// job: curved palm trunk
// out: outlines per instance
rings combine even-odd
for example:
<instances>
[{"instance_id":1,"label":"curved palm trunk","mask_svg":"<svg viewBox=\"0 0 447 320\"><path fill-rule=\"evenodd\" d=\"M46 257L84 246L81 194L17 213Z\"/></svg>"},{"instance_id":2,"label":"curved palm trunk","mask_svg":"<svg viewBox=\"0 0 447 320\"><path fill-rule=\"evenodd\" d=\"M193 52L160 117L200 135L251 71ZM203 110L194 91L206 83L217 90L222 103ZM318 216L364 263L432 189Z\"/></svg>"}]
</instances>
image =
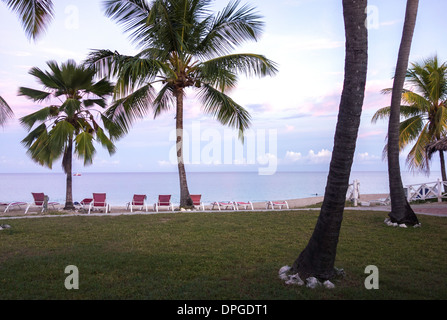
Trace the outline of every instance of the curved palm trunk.
<instances>
[{"instance_id":1,"label":"curved palm trunk","mask_svg":"<svg viewBox=\"0 0 447 320\"><path fill-rule=\"evenodd\" d=\"M400 114L400 108L402 96L402 92L407 71L411 46L416 20L419 0L408 0L406 10L403 32L398 57L393 86L388 131L388 161L389 183L391 203L391 211L389 215L391 222L396 222L400 224L407 224L414 225L420 223L408 202L404 192L401 176L399 157L399 136Z\"/></svg>"},{"instance_id":2,"label":"curved palm trunk","mask_svg":"<svg viewBox=\"0 0 447 320\"><path fill-rule=\"evenodd\" d=\"M68 144L65 150L62 162L64 170L66 174L66 200L64 208L64 210L74 210L75 208L73 203L72 188L72 165L73 139L74 138L70 137L68 143Z\"/></svg>"},{"instance_id":3,"label":"curved palm trunk","mask_svg":"<svg viewBox=\"0 0 447 320\"><path fill-rule=\"evenodd\" d=\"M442 179L443 181L447 181L447 176L445 163L445 159L444 152L441 150L439 150L440 159L441 171Z\"/></svg>"},{"instance_id":4,"label":"curved palm trunk","mask_svg":"<svg viewBox=\"0 0 447 320\"><path fill-rule=\"evenodd\" d=\"M177 105L176 112L176 130L177 138L176 143L177 153L178 169L180 185L180 208L189 208L193 206L188 187L185 168L184 164L183 151L183 89L176 89L175 93Z\"/></svg>"},{"instance_id":5,"label":"curved palm trunk","mask_svg":"<svg viewBox=\"0 0 447 320\"><path fill-rule=\"evenodd\" d=\"M334 265L340 229L342 221L347 189L349 185L349 178L354 155L364 96L367 71L367 30L365 26L367 0L343 0L343 11L345 27L346 44L345 75L344 84L340 104L337 125L334 140L334 145L328 178L323 203L316 226L308 244L293 264L292 269L302 277L314 276L321 279L332 279L336 274Z\"/></svg>"}]
</instances>

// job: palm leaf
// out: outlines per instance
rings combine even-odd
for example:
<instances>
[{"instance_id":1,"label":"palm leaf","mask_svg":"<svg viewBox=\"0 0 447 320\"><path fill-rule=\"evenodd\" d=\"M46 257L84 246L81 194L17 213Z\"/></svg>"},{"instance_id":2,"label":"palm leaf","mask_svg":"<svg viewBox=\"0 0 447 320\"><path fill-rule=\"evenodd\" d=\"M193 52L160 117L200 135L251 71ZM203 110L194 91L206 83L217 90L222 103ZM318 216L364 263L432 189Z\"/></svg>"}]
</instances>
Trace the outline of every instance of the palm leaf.
<instances>
[{"instance_id":1,"label":"palm leaf","mask_svg":"<svg viewBox=\"0 0 447 320\"><path fill-rule=\"evenodd\" d=\"M47 27L48 23L53 19L53 5L51 0L1 0L13 11L17 13L21 21L23 27L28 38L32 39L36 39L40 34L44 32Z\"/></svg>"},{"instance_id":2,"label":"palm leaf","mask_svg":"<svg viewBox=\"0 0 447 320\"><path fill-rule=\"evenodd\" d=\"M126 97L115 101L106 111L106 117L116 124L122 131L127 133L134 122L138 119L144 118L148 113L151 107L151 105L154 99L154 88L149 84L142 87Z\"/></svg>"},{"instance_id":3,"label":"palm leaf","mask_svg":"<svg viewBox=\"0 0 447 320\"><path fill-rule=\"evenodd\" d=\"M243 140L243 132L250 127L250 116L247 110L233 101L230 97L208 85L203 85L199 93L199 98L202 102L204 106L204 112L214 117L223 124L238 129L240 139Z\"/></svg>"},{"instance_id":4,"label":"palm leaf","mask_svg":"<svg viewBox=\"0 0 447 320\"><path fill-rule=\"evenodd\" d=\"M110 155L114 154L116 151L115 145L113 143L105 134L102 128L98 127L96 131L96 137L99 139L97 139L101 144L102 146L106 147Z\"/></svg>"},{"instance_id":5,"label":"palm leaf","mask_svg":"<svg viewBox=\"0 0 447 320\"><path fill-rule=\"evenodd\" d=\"M18 95L21 96L25 96L30 99L36 102L40 102L46 99L51 96L51 92L42 91L30 88L22 87L20 87L19 90Z\"/></svg>"},{"instance_id":6,"label":"palm leaf","mask_svg":"<svg viewBox=\"0 0 447 320\"><path fill-rule=\"evenodd\" d=\"M223 55L227 54L236 47L247 41L257 40L263 29L264 23L260 20L261 16L255 12L253 7L245 5L238 9L240 1L232 1L219 13L214 18L209 27L209 31L203 38L197 49L201 55L209 57L217 55Z\"/></svg>"},{"instance_id":7,"label":"palm leaf","mask_svg":"<svg viewBox=\"0 0 447 320\"><path fill-rule=\"evenodd\" d=\"M39 122L45 121L49 118L50 118L52 112L52 108L50 105L49 107L45 107L35 112L20 118L19 120L21 124L25 126L28 130L32 128L36 122L41 121Z\"/></svg>"},{"instance_id":8,"label":"palm leaf","mask_svg":"<svg viewBox=\"0 0 447 320\"><path fill-rule=\"evenodd\" d=\"M84 165L88 165L92 163L94 155L96 151L93 144L93 135L87 132L83 131L76 136L75 141L75 153L79 155L80 157L84 159Z\"/></svg>"},{"instance_id":9,"label":"palm leaf","mask_svg":"<svg viewBox=\"0 0 447 320\"><path fill-rule=\"evenodd\" d=\"M0 96L0 126L1 126L8 120L6 119L12 118L14 114L12 110L5 100Z\"/></svg>"}]
</instances>

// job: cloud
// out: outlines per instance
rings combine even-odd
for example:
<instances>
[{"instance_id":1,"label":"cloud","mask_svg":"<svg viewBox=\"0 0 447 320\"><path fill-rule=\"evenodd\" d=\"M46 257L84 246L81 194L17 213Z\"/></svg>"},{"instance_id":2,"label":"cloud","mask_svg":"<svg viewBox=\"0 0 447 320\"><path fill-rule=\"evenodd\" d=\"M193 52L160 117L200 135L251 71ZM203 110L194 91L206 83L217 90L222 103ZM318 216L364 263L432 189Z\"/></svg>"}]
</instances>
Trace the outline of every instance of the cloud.
<instances>
[{"instance_id":1,"label":"cloud","mask_svg":"<svg viewBox=\"0 0 447 320\"><path fill-rule=\"evenodd\" d=\"M286 163L295 163L312 164L316 164L329 163L331 159L332 153L332 152L326 149L323 149L317 152L313 150L309 150L307 155L303 156L300 152L288 151L287 151L283 161Z\"/></svg>"},{"instance_id":2,"label":"cloud","mask_svg":"<svg viewBox=\"0 0 447 320\"><path fill-rule=\"evenodd\" d=\"M363 152L365 153L360 153L356 155L355 159L359 161L370 161L381 160L381 157L375 155L371 155L367 152Z\"/></svg>"}]
</instances>

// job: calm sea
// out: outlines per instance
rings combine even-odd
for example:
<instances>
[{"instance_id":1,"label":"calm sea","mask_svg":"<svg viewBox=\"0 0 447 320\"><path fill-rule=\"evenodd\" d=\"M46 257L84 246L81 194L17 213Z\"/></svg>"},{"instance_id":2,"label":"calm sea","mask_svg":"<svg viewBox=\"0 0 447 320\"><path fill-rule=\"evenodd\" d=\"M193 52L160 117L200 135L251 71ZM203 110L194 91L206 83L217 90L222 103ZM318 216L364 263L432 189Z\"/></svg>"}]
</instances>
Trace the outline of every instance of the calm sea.
<instances>
[{"instance_id":1,"label":"calm sea","mask_svg":"<svg viewBox=\"0 0 447 320\"><path fill-rule=\"evenodd\" d=\"M205 173L190 172L187 175L190 194L202 194L202 198L205 203L228 200L237 201L259 201L304 198L323 195L327 177L327 172L278 172L271 176L260 175L256 172L245 172ZM105 192L110 205L124 205L131 199L133 194L147 194L149 204L154 203L159 194L171 194L174 203L178 202L179 196L178 173L83 173L82 175L73 177L73 193L74 201L80 201L84 198L91 197L93 192ZM31 192L43 192L49 196L51 201L56 201L61 203L65 202L65 175L61 173L0 173L0 201L21 201L28 202L32 200ZM387 172L352 172L350 181L359 180L361 194L388 193L388 177ZM403 172L402 176L404 185L435 181L440 177L440 172L432 172L430 176L413 174Z\"/></svg>"}]
</instances>

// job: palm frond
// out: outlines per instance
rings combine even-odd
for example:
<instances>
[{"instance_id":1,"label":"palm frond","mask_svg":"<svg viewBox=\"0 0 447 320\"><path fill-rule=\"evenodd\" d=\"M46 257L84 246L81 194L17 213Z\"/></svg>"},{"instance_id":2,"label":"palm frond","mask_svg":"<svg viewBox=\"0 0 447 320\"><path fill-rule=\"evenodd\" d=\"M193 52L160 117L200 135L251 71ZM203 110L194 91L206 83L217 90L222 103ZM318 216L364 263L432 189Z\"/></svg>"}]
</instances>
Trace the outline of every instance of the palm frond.
<instances>
[{"instance_id":1,"label":"palm frond","mask_svg":"<svg viewBox=\"0 0 447 320\"><path fill-rule=\"evenodd\" d=\"M198 95L204 106L204 112L211 115L224 125L227 125L239 130L239 137L242 141L244 131L250 127L250 116L247 110L233 101L230 97L210 86L205 84L202 87Z\"/></svg>"},{"instance_id":2,"label":"palm frond","mask_svg":"<svg viewBox=\"0 0 447 320\"><path fill-rule=\"evenodd\" d=\"M276 64L262 55L254 54L233 54L215 58L202 63L198 68L201 77L205 81L209 80L210 83L221 89L234 86L236 81L236 74L244 74L247 76L272 76L276 74L278 70Z\"/></svg>"},{"instance_id":3,"label":"palm frond","mask_svg":"<svg viewBox=\"0 0 447 320\"><path fill-rule=\"evenodd\" d=\"M53 18L53 4L51 0L1 0L14 12L16 12L20 19L26 34L29 39L36 39L39 35L43 33L47 27L49 23Z\"/></svg>"},{"instance_id":4,"label":"palm frond","mask_svg":"<svg viewBox=\"0 0 447 320\"><path fill-rule=\"evenodd\" d=\"M47 107L45 107L35 112L20 118L19 120L22 125L29 130L33 127L35 123L39 121L40 122L46 121L51 115L53 111L51 106Z\"/></svg>"},{"instance_id":5,"label":"palm frond","mask_svg":"<svg viewBox=\"0 0 447 320\"><path fill-rule=\"evenodd\" d=\"M12 110L6 101L0 96L0 126L4 125L8 119L12 118L14 115L13 111Z\"/></svg>"},{"instance_id":6,"label":"palm frond","mask_svg":"<svg viewBox=\"0 0 447 320\"><path fill-rule=\"evenodd\" d=\"M111 140L104 132L102 128L98 127L95 133L96 133L97 141L99 141L101 145L105 147L108 151L110 155L112 155L116 152L116 148L112 141Z\"/></svg>"},{"instance_id":7,"label":"palm frond","mask_svg":"<svg viewBox=\"0 0 447 320\"><path fill-rule=\"evenodd\" d=\"M197 48L197 52L204 56L209 57L217 55L224 55L230 52L236 47L247 41L257 41L264 27L264 25L259 14L255 12L254 6L245 5L239 8L240 0L230 2L221 12L216 15L210 24L208 33L203 38L203 39Z\"/></svg>"},{"instance_id":8,"label":"palm frond","mask_svg":"<svg viewBox=\"0 0 447 320\"><path fill-rule=\"evenodd\" d=\"M65 147L67 142L69 138L73 136L75 129L72 124L66 121L61 121L54 125L49 132L49 147L54 155L57 155L58 157L64 153Z\"/></svg>"},{"instance_id":9,"label":"palm frond","mask_svg":"<svg viewBox=\"0 0 447 320\"><path fill-rule=\"evenodd\" d=\"M405 120L400 123L399 130L399 147L402 151L407 145L413 141L418 139L419 135L424 127L424 120L422 116L418 115Z\"/></svg>"},{"instance_id":10,"label":"palm frond","mask_svg":"<svg viewBox=\"0 0 447 320\"><path fill-rule=\"evenodd\" d=\"M106 117L120 127L122 131L127 133L134 122L138 119L144 118L148 113L151 107L151 105L154 99L154 88L149 84L142 87L126 97L115 101L113 103L106 111Z\"/></svg>"},{"instance_id":11,"label":"palm frond","mask_svg":"<svg viewBox=\"0 0 447 320\"><path fill-rule=\"evenodd\" d=\"M172 88L169 83L166 83L161 89L158 94L155 98L153 102L154 118L155 118L163 112L168 110L175 105L175 99L172 90Z\"/></svg>"},{"instance_id":12,"label":"palm frond","mask_svg":"<svg viewBox=\"0 0 447 320\"><path fill-rule=\"evenodd\" d=\"M145 32L148 27L147 21L151 11L151 9L144 0L107 0L103 2L103 7L105 11L105 15L113 20L117 21L117 23L123 25L125 33L131 32L130 38L134 40L132 41L137 42L140 34Z\"/></svg>"},{"instance_id":13,"label":"palm frond","mask_svg":"<svg viewBox=\"0 0 447 320\"><path fill-rule=\"evenodd\" d=\"M414 145L410 151L407 157L406 161L407 165L411 171L421 170L422 171L428 172L429 168L427 159L426 146L431 142L432 142L430 133L426 125L420 132Z\"/></svg>"},{"instance_id":14,"label":"palm frond","mask_svg":"<svg viewBox=\"0 0 447 320\"><path fill-rule=\"evenodd\" d=\"M25 96L35 102L40 102L45 100L49 97L51 96L51 92L42 91L30 88L24 87L20 87L18 93L19 96Z\"/></svg>"},{"instance_id":15,"label":"palm frond","mask_svg":"<svg viewBox=\"0 0 447 320\"><path fill-rule=\"evenodd\" d=\"M75 153L79 155L80 157L84 159L84 165L88 165L92 164L94 155L96 151L93 144L93 135L85 131L84 131L80 133L75 137Z\"/></svg>"}]
</instances>

